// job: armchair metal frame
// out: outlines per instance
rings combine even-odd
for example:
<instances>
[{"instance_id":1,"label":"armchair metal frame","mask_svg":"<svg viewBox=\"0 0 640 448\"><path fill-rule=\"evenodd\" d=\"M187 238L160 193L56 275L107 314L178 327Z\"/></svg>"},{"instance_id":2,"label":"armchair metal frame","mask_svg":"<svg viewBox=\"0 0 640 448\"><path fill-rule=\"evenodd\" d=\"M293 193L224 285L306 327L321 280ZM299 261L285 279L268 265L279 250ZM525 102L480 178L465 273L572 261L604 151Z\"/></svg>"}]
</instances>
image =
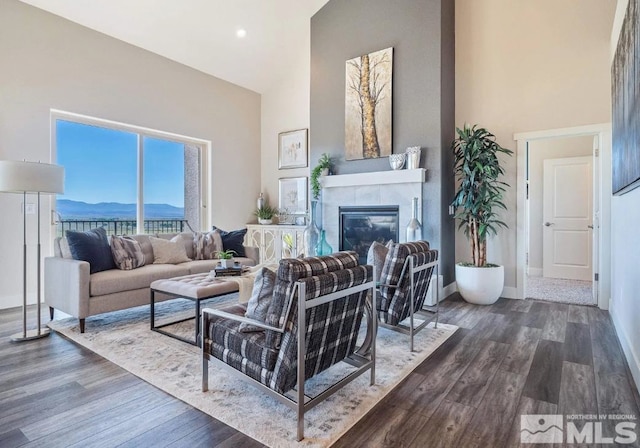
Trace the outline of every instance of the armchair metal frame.
<instances>
[{"instance_id":1,"label":"armchair metal frame","mask_svg":"<svg viewBox=\"0 0 640 448\"><path fill-rule=\"evenodd\" d=\"M372 294L367 294L365 299L370 307L375 302L376 292L376 284L374 279L366 283L308 300L303 300L306 296L305 283L296 281L288 306L285 319L281 327L269 326L263 322L217 310L206 308L202 310L202 330L204 339L205 323L205 315L209 314L257 326L266 330L271 330L282 334L286 332L286 328L292 305L296 297L298 298L298 321L297 336L298 340L297 355L297 375L296 400L292 399L273 390L206 352L204 340L202 342L202 391L206 392L208 388L208 362L213 361L215 365L220 366L235 377L241 378L297 412L297 441L304 439L304 414L365 372L370 369L370 385L375 385L375 342L377 331L377 320L369 313L364 313L367 323L367 334L372 334L372 342L368 357L357 354L357 347L352 355L342 360L358 369L314 397L307 397L304 392L305 376L306 343L305 339L307 310L350 295L370 289ZM373 277L375 280L375 269Z\"/></svg>"},{"instance_id":2,"label":"armchair metal frame","mask_svg":"<svg viewBox=\"0 0 640 448\"><path fill-rule=\"evenodd\" d=\"M401 280L405 278L405 274L408 268L410 280L410 306L409 325L390 325L383 322L377 323L382 327L405 334L410 335L410 351L414 351L414 335L428 325L434 318L430 315L435 313L435 328L437 329L439 314L440 290L439 283L439 260L434 261L417 267L414 266L414 257L410 255L405 261L400 276ZM414 305L416 300L415 293L414 274L433 267L434 268L436 284L436 303L433 309L425 309L423 304L422 310L414 311L415 307ZM429 318L416 327L414 320L414 315L418 315ZM399 285L379 284L378 289L382 286L393 289L399 288ZM429 287L425 291L425 295L429 292ZM430 281L434 279L433 272Z\"/></svg>"}]
</instances>

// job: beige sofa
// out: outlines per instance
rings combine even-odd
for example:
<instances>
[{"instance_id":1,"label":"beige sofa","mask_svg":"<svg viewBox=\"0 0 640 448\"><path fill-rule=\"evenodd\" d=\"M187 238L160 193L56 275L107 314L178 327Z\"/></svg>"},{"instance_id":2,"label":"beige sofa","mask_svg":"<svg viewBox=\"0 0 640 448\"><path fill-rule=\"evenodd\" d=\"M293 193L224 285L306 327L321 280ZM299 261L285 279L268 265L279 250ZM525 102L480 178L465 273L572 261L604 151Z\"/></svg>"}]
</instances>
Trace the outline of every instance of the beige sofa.
<instances>
[{"instance_id":1,"label":"beige sofa","mask_svg":"<svg viewBox=\"0 0 640 448\"><path fill-rule=\"evenodd\" d=\"M67 243L65 238L56 238L54 245L54 257L45 257L44 272L44 293L45 303L49 306L52 320L55 308L79 319L81 333L85 332L85 319L90 316L151 303L149 285L156 280L192 274L204 273L214 269L219 260L195 260L174 265L170 264L153 264L153 250L148 235L136 235L132 237L140 243L145 256L146 264L140 268L129 270L114 269L90 274L89 263L72 259ZM259 258L258 247L245 247L246 257L236 257L236 260L245 265L252 266L257 265ZM182 234L189 259L194 259L193 236L189 231ZM161 238L170 239L177 234L156 235ZM156 300L163 300L162 296L156 294Z\"/></svg>"}]
</instances>

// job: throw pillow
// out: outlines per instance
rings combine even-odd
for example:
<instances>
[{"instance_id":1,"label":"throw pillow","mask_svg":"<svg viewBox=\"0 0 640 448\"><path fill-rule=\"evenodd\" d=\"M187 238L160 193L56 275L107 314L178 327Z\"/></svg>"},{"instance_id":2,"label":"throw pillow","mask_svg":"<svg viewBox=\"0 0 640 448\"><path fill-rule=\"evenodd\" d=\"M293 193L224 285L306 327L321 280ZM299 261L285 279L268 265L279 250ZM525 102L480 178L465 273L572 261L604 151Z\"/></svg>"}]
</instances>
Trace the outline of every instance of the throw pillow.
<instances>
[{"instance_id":1,"label":"throw pillow","mask_svg":"<svg viewBox=\"0 0 640 448\"><path fill-rule=\"evenodd\" d=\"M154 264L176 264L191 261L186 254L186 250L182 241L178 235L170 241L163 239L154 237L150 237L150 241L154 252Z\"/></svg>"},{"instance_id":2,"label":"throw pillow","mask_svg":"<svg viewBox=\"0 0 640 448\"><path fill-rule=\"evenodd\" d=\"M130 270L138 268L145 265L145 256L139 242L132 238L127 236L111 236L111 249L114 261L117 267L122 270Z\"/></svg>"},{"instance_id":3,"label":"throw pillow","mask_svg":"<svg viewBox=\"0 0 640 448\"><path fill-rule=\"evenodd\" d=\"M213 230L219 230L222 241L223 246L223 250L232 250L235 252L234 256L239 257L246 257L244 246L244 239L247 232L247 228L228 232L218 229L214 225Z\"/></svg>"},{"instance_id":4,"label":"throw pillow","mask_svg":"<svg viewBox=\"0 0 640 448\"><path fill-rule=\"evenodd\" d=\"M66 233L67 240L72 257L76 260L87 261L90 265L90 274L116 268L113 260L111 250L105 229L101 227L100 228L92 229L86 232L67 230Z\"/></svg>"},{"instance_id":5,"label":"throw pillow","mask_svg":"<svg viewBox=\"0 0 640 448\"><path fill-rule=\"evenodd\" d=\"M260 321L261 322L266 322L267 311L271 302L274 287L276 279L276 273L264 266L258 273L255 278L251 297L248 302L245 317ZM247 323L241 323L238 329L242 332L251 332L264 331L264 329Z\"/></svg>"},{"instance_id":6,"label":"throw pillow","mask_svg":"<svg viewBox=\"0 0 640 448\"><path fill-rule=\"evenodd\" d=\"M223 250L223 244L220 232L218 229L208 233L200 232L194 232L193 237L194 259L197 260L205 260L217 258L217 253Z\"/></svg>"},{"instance_id":7,"label":"throw pillow","mask_svg":"<svg viewBox=\"0 0 640 448\"><path fill-rule=\"evenodd\" d=\"M376 271L376 282L379 282L384 264L386 258L388 253L389 249L393 243L393 240L389 240L386 245L377 242L373 242L369 249L367 257L367 264L375 267Z\"/></svg>"}]
</instances>

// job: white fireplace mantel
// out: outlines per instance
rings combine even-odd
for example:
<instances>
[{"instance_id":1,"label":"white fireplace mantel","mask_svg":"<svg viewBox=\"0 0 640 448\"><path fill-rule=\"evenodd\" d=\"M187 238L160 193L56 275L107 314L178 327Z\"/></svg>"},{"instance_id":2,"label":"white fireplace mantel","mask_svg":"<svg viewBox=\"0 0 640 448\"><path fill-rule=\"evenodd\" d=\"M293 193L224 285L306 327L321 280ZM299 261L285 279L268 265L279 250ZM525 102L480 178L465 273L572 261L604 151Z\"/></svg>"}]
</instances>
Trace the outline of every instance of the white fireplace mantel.
<instances>
[{"instance_id":1,"label":"white fireplace mantel","mask_svg":"<svg viewBox=\"0 0 640 448\"><path fill-rule=\"evenodd\" d=\"M400 184L407 183L424 183L426 179L426 169L420 168L416 169L390 170L386 171L324 176L320 177L320 182L323 188L327 188L374 185Z\"/></svg>"}]
</instances>

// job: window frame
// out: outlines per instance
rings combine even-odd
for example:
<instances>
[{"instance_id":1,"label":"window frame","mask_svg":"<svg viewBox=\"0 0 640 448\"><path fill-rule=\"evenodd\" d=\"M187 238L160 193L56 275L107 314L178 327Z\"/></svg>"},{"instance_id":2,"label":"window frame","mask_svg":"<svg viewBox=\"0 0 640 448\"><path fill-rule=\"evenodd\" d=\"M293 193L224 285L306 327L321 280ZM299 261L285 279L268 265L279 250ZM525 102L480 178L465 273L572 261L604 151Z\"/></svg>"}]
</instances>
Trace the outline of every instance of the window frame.
<instances>
[{"instance_id":1,"label":"window frame","mask_svg":"<svg viewBox=\"0 0 640 448\"><path fill-rule=\"evenodd\" d=\"M57 161L57 121L60 120L137 134L137 200L136 225L138 234L144 233L144 216L143 197L144 173L144 148L143 139L147 137L170 141L199 148L201 160L200 167L200 230L209 228L212 218L208 211L212 209L211 202L212 198L208 193L211 189L211 171L209 163L211 151L211 141L125 123L70 112L56 109L50 109L50 160ZM51 200L52 219L55 214L55 201ZM55 218L50 224L55 225Z\"/></svg>"}]
</instances>

